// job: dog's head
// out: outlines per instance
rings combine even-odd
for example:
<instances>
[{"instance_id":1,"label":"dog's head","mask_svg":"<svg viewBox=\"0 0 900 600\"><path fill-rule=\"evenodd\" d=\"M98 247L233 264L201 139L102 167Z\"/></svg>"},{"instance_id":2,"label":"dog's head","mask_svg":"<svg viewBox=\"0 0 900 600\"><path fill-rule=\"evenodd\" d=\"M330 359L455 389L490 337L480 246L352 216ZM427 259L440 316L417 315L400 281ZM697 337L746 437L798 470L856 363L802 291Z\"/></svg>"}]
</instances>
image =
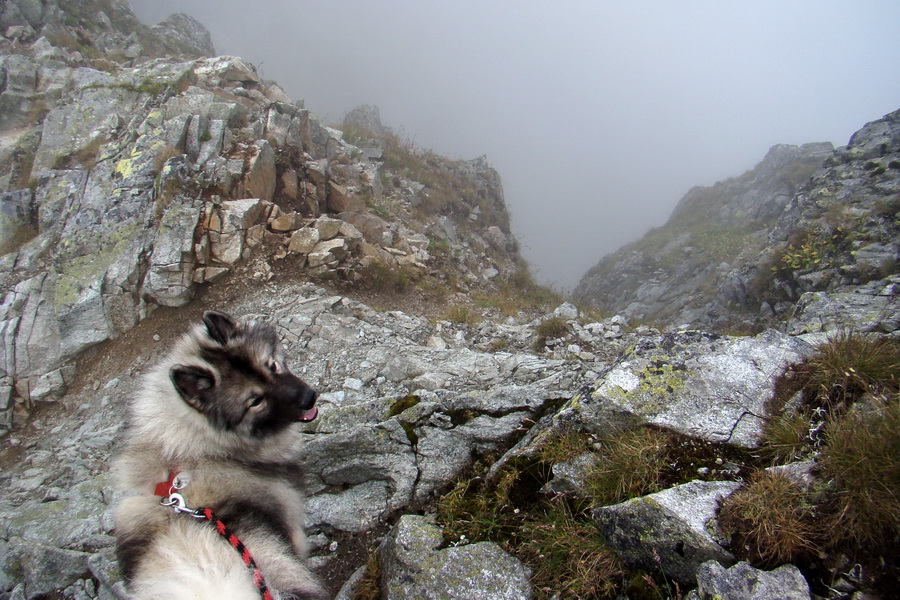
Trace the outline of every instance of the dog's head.
<instances>
[{"instance_id":1,"label":"dog's head","mask_svg":"<svg viewBox=\"0 0 900 600\"><path fill-rule=\"evenodd\" d=\"M210 311L203 314L203 324L192 332L196 344L190 361L172 366L169 373L171 381L181 398L191 407L204 415L215 428L254 438L261 438L278 433L297 422L309 422L317 417L316 391L288 370L277 335L272 327L255 321L238 321L223 313Z\"/></svg>"}]
</instances>

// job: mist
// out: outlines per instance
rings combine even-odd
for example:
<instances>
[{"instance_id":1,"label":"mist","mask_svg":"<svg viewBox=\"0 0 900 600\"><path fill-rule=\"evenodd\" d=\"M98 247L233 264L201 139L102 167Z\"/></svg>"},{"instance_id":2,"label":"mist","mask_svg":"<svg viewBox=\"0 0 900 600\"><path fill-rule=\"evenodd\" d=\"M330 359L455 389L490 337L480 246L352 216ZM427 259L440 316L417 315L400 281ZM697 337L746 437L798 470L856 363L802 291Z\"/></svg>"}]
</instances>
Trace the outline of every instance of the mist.
<instances>
[{"instance_id":1,"label":"mist","mask_svg":"<svg viewBox=\"0 0 900 600\"><path fill-rule=\"evenodd\" d=\"M864 124L900 107L900 4L893 0L848 2L814 0L745 2L697 1L691 3L566 1L550 4L515 0L435 2L387 0L382 2L269 0L130 0L141 21L152 25L175 12L188 13L209 28L218 53L243 56L328 123L336 123L353 107L365 103L379 106L383 123L423 147L453 158L471 159L484 154L501 175L516 237L538 280L567 292L598 259L665 222L680 197L694 185L709 185L752 168L773 144L828 141L841 146Z\"/></svg>"}]
</instances>

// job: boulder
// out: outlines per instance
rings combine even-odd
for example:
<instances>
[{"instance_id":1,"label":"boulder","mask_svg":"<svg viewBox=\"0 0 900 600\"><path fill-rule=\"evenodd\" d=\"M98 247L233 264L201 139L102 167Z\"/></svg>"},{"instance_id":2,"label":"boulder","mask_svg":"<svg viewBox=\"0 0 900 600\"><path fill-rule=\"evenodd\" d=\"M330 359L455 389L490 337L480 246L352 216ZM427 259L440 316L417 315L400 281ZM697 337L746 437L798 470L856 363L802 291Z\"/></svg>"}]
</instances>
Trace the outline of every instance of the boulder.
<instances>
[{"instance_id":1,"label":"boulder","mask_svg":"<svg viewBox=\"0 0 900 600\"><path fill-rule=\"evenodd\" d=\"M279 233L292 232L301 228L306 224L306 220L301 214L294 212L283 214L273 219L269 223L269 227L275 232Z\"/></svg>"},{"instance_id":2,"label":"boulder","mask_svg":"<svg viewBox=\"0 0 900 600\"><path fill-rule=\"evenodd\" d=\"M332 181L329 181L327 205L327 209L331 212L340 213L347 212L362 211L366 211L366 203L364 199L347 188Z\"/></svg>"},{"instance_id":3,"label":"boulder","mask_svg":"<svg viewBox=\"0 0 900 600\"><path fill-rule=\"evenodd\" d=\"M620 504L598 508L594 512L594 518L599 523L607 543L627 565L650 570L661 570L666 576L688 585L695 584L697 568L709 559L729 565L734 563L734 556L720 545L724 541L719 533L715 518L719 502L738 488L740 484L733 482L709 482L695 481L643 497L632 499Z\"/></svg>"},{"instance_id":4,"label":"boulder","mask_svg":"<svg viewBox=\"0 0 900 600\"><path fill-rule=\"evenodd\" d=\"M185 54L200 57L208 57L216 55L209 31L197 20L184 13L175 13L151 28L154 33Z\"/></svg>"},{"instance_id":5,"label":"boulder","mask_svg":"<svg viewBox=\"0 0 900 600\"><path fill-rule=\"evenodd\" d=\"M504 551L496 544L488 542L441 549L443 537L440 529L428 517L404 514L380 551L382 574L382 597L389 600L527 600L531 598L530 574L520 561Z\"/></svg>"},{"instance_id":6,"label":"boulder","mask_svg":"<svg viewBox=\"0 0 900 600\"><path fill-rule=\"evenodd\" d=\"M304 227L294 232L290 239L288 246L288 251L293 253L302 254L310 254L319 242L320 238L319 230L311 227Z\"/></svg>"},{"instance_id":7,"label":"boulder","mask_svg":"<svg viewBox=\"0 0 900 600\"><path fill-rule=\"evenodd\" d=\"M612 426L653 424L714 442L723 442L749 448L757 447L767 401L773 396L775 379L790 364L799 362L813 351L813 347L798 339L771 330L755 337L729 337L693 331L641 338L634 348L585 392L572 399L559 414L559 420L588 430L603 431Z\"/></svg>"},{"instance_id":8,"label":"boulder","mask_svg":"<svg viewBox=\"0 0 900 600\"><path fill-rule=\"evenodd\" d=\"M340 220L325 216L322 216L315 220L313 225L318 231L322 241L330 240L338 236L344 223Z\"/></svg>"},{"instance_id":9,"label":"boulder","mask_svg":"<svg viewBox=\"0 0 900 600\"><path fill-rule=\"evenodd\" d=\"M745 562L741 562L727 569L715 561L708 561L700 566L697 572L697 589L692 591L686 596L686 600L767 600L775 598L782 600L810 600L810 592L808 583L795 565L784 565L772 571L763 571L755 568Z\"/></svg>"},{"instance_id":10,"label":"boulder","mask_svg":"<svg viewBox=\"0 0 900 600\"><path fill-rule=\"evenodd\" d=\"M194 288L192 279L196 262L193 249L193 235L198 223L200 210L189 205L177 204L163 215L157 233L149 270L145 284L145 292L160 305L173 307L182 306L193 298Z\"/></svg>"}]
</instances>

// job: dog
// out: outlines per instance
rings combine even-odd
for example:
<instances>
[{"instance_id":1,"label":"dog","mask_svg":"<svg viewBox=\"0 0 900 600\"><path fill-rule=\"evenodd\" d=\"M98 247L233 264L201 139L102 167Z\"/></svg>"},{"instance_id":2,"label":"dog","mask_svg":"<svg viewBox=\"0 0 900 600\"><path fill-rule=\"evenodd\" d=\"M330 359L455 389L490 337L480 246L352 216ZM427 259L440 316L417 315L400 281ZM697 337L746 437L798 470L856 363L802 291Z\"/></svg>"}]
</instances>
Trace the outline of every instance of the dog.
<instances>
[{"instance_id":1,"label":"dog","mask_svg":"<svg viewBox=\"0 0 900 600\"><path fill-rule=\"evenodd\" d=\"M135 600L169 598L231 600L270 598L325 598L324 589L304 563L307 551L302 525L304 514L299 423L312 421L318 415L315 390L289 371L275 329L261 322L237 320L222 312L208 311L201 320L145 378L131 409L125 444L114 468L122 497L115 512L116 554L128 589Z\"/></svg>"}]
</instances>

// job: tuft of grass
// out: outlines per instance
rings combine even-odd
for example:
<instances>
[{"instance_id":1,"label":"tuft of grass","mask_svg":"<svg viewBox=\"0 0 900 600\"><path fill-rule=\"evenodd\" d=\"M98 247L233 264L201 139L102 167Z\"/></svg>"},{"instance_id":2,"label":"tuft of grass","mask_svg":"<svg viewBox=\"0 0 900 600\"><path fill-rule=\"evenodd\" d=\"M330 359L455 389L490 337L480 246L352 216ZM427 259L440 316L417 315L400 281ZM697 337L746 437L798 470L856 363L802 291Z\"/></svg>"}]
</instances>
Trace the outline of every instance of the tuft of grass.
<instances>
[{"instance_id":1,"label":"tuft of grass","mask_svg":"<svg viewBox=\"0 0 900 600\"><path fill-rule=\"evenodd\" d=\"M381 597L381 588L380 584L381 570L379 556L376 551L371 551L368 555L366 566L366 573L359 585L353 597L353 600L379 600Z\"/></svg>"},{"instance_id":2,"label":"tuft of grass","mask_svg":"<svg viewBox=\"0 0 900 600\"><path fill-rule=\"evenodd\" d=\"M591 450L590 446L593 439L589 434L577 432L568 432L558 435L554 435L547 440L540 449L538 456L539 460L551 464L559 463L578 456Z\"/></svg>"},{"instance_id":3,"label":"tuft of grass","mask_svg":"<svg viewBox=\"0 0 900 600\"><path fill-rule=\"evenodd\" d=\"M557 317L552 317L541 322L535 329L536 337L532 347L535 352L540 352L544 350L548 339L563 337L568 331L568 326L563 318Z\"/></svg>"},{"instance_id":4,"label":"tuft of grass","mask_svg":"<svg viewBox=\"0 0 900 600\"><path fill-rule=\"evenodd\" d=\"M439 521L444 524L445 537L454 543L464 543L486 541L498 541L509 550L522 521L521 511L516 511L510 500L510 492L516 484L521 473L517 468L509 468L502 473L494 486L487 486L477 479L462 479L447 493L442 496L438 503L437 514Z\"/></svg>"},{"instance_id":5,"label":"tuft of grass","mask_svg":"<svg viewBox=\"0 0 900 600\"><path fill-rule=\"evenodd\" d=\"M572 510L571 506L561 499L548 502L544 513L523 523L521 530L523 541L518 548L518 556L533 568L532 585L537 596L547 598L560 597L576 599L589 599L613 596L624 573L622 565L615 553L608 549L595 522L582 518Z\"/></svg>"},{"instance_id":6,"label":"tuft of grass","mask_svg":"<svg viewBox=\"0 0 900 600\"><path fill-rule=\"evenodd\" d=\"M777 439L786 434L784 419L794 420L799 432L801 414L808 419L809 441L816 448L823 443L819 432L823 430L826 417L830 415L837 416L844 413L854 404L867 395L896 394L900 389L900 342L893 339L845 331L833 336L818 348L814 355L801 364L792 366L778 379L774 396L767 408L771 416L764 432L763 440ZM798 414L785 416L785 406L800 393L799 407L790 409Z\"/></svg>"},{"instance_id":7,"label":"tuft of grass","mask_svg":"<svg viewBox=\"0 0 900 600\"><path fill-rule=\"evenodd\" d=\"M669 446L672 439L668 433L653 428L639 428L625 431L601 441L601 459L592 471L586 482L591 498L595 505L602 506L619 503L626 500L658 491L662 489L663 475L668 463Z\"/></svg>"},{"instance_id":8,"label":"tuft of grass","mask_svg":"<svg viewBox=\"0 0 900 600\"><path fill-rule=\"evenodd\" d=\"M364 269L362 273L361 285L377 292L391 294L401 294L405 292L414 284L414 274L411 269L402 267L398 265L392 265L380 260L377 260Z\"/></svg>"},{"instance_id":9,"label":"tuft of grass","mask_svg":"<svg viewBox=\"0 0 900 600\"><path fill-rule=\"evenodd\" d=\"M568 331L568 326L565 321L565 320L559 317L552 317L545 320L536 327L536 333L537 335L546 339L565 336Z\"/></svg>"},{"instance_id":10,"label":"tuft of grass","mask_svg":"<svg viewBox=\"0 0 900 600\"><path fill-rule=\"evenodd\" d=\"M811 426L811 419L808 414L798 411L790 411L790 412L769 417L766 421L761 440L760 455L772 465L781 465L802 459L811 453L815 441L810 437L816 432Z\"/></svg>"},{"instance_id":11,"label":"tuft of grass","mask_svg":"<svg viewBox=\"0 0 900 600\"><path fill-rule=\"evenodd\" d=\"M835 542L846 541L855 546L882 544L900 537L900 399L895 395L888 398L874 398L869 402L859 404L842 416L830 418L825 432L826 444L819 458L819 465L824 478L833 482L834 490L831 496L831 514L829 526Z\"/></svg>"},{"instance_id":12,"label":"tuft of grass","mask_svg":"<svg viewBox=\"0 0 900 600\"><path fill-rule=\"evenodd\" d=\"M839 405L848 406L865 393L885 390L897 391L900 372L900 343L890 338L882 337L872 337L857 333L844 331L831 338L819 348L815 356L807 363L810 373L807 387L817 390L820 398L827 400L832 407Z\"/></svg>"},{"instance_id":13,"label":"tuft of grass","mask_svg":"<svg viewBox=\"0 0 900 600\"><path fill-rule=\"evenodd\" d=\"M763 471L757 471L745 485L723 501L719 517L719 524L725 534L732 536L732 547L746 549L755 563L771 567L812 555L818 551L821 532L816 520L816 514L809 493L782 473Z\"/></svg>"},{"instance_id":14,"label":"tuft of grass","mask_svg":"<svg viewBox=\"0 0 900 600\"><path fill-rule=\"evenodd\" d=\"M471 308L462 304L454 304L447 310L446 317L451 322L467 325L476 325L481 321L480 316Z\"/></svg>"}]
</instances>

